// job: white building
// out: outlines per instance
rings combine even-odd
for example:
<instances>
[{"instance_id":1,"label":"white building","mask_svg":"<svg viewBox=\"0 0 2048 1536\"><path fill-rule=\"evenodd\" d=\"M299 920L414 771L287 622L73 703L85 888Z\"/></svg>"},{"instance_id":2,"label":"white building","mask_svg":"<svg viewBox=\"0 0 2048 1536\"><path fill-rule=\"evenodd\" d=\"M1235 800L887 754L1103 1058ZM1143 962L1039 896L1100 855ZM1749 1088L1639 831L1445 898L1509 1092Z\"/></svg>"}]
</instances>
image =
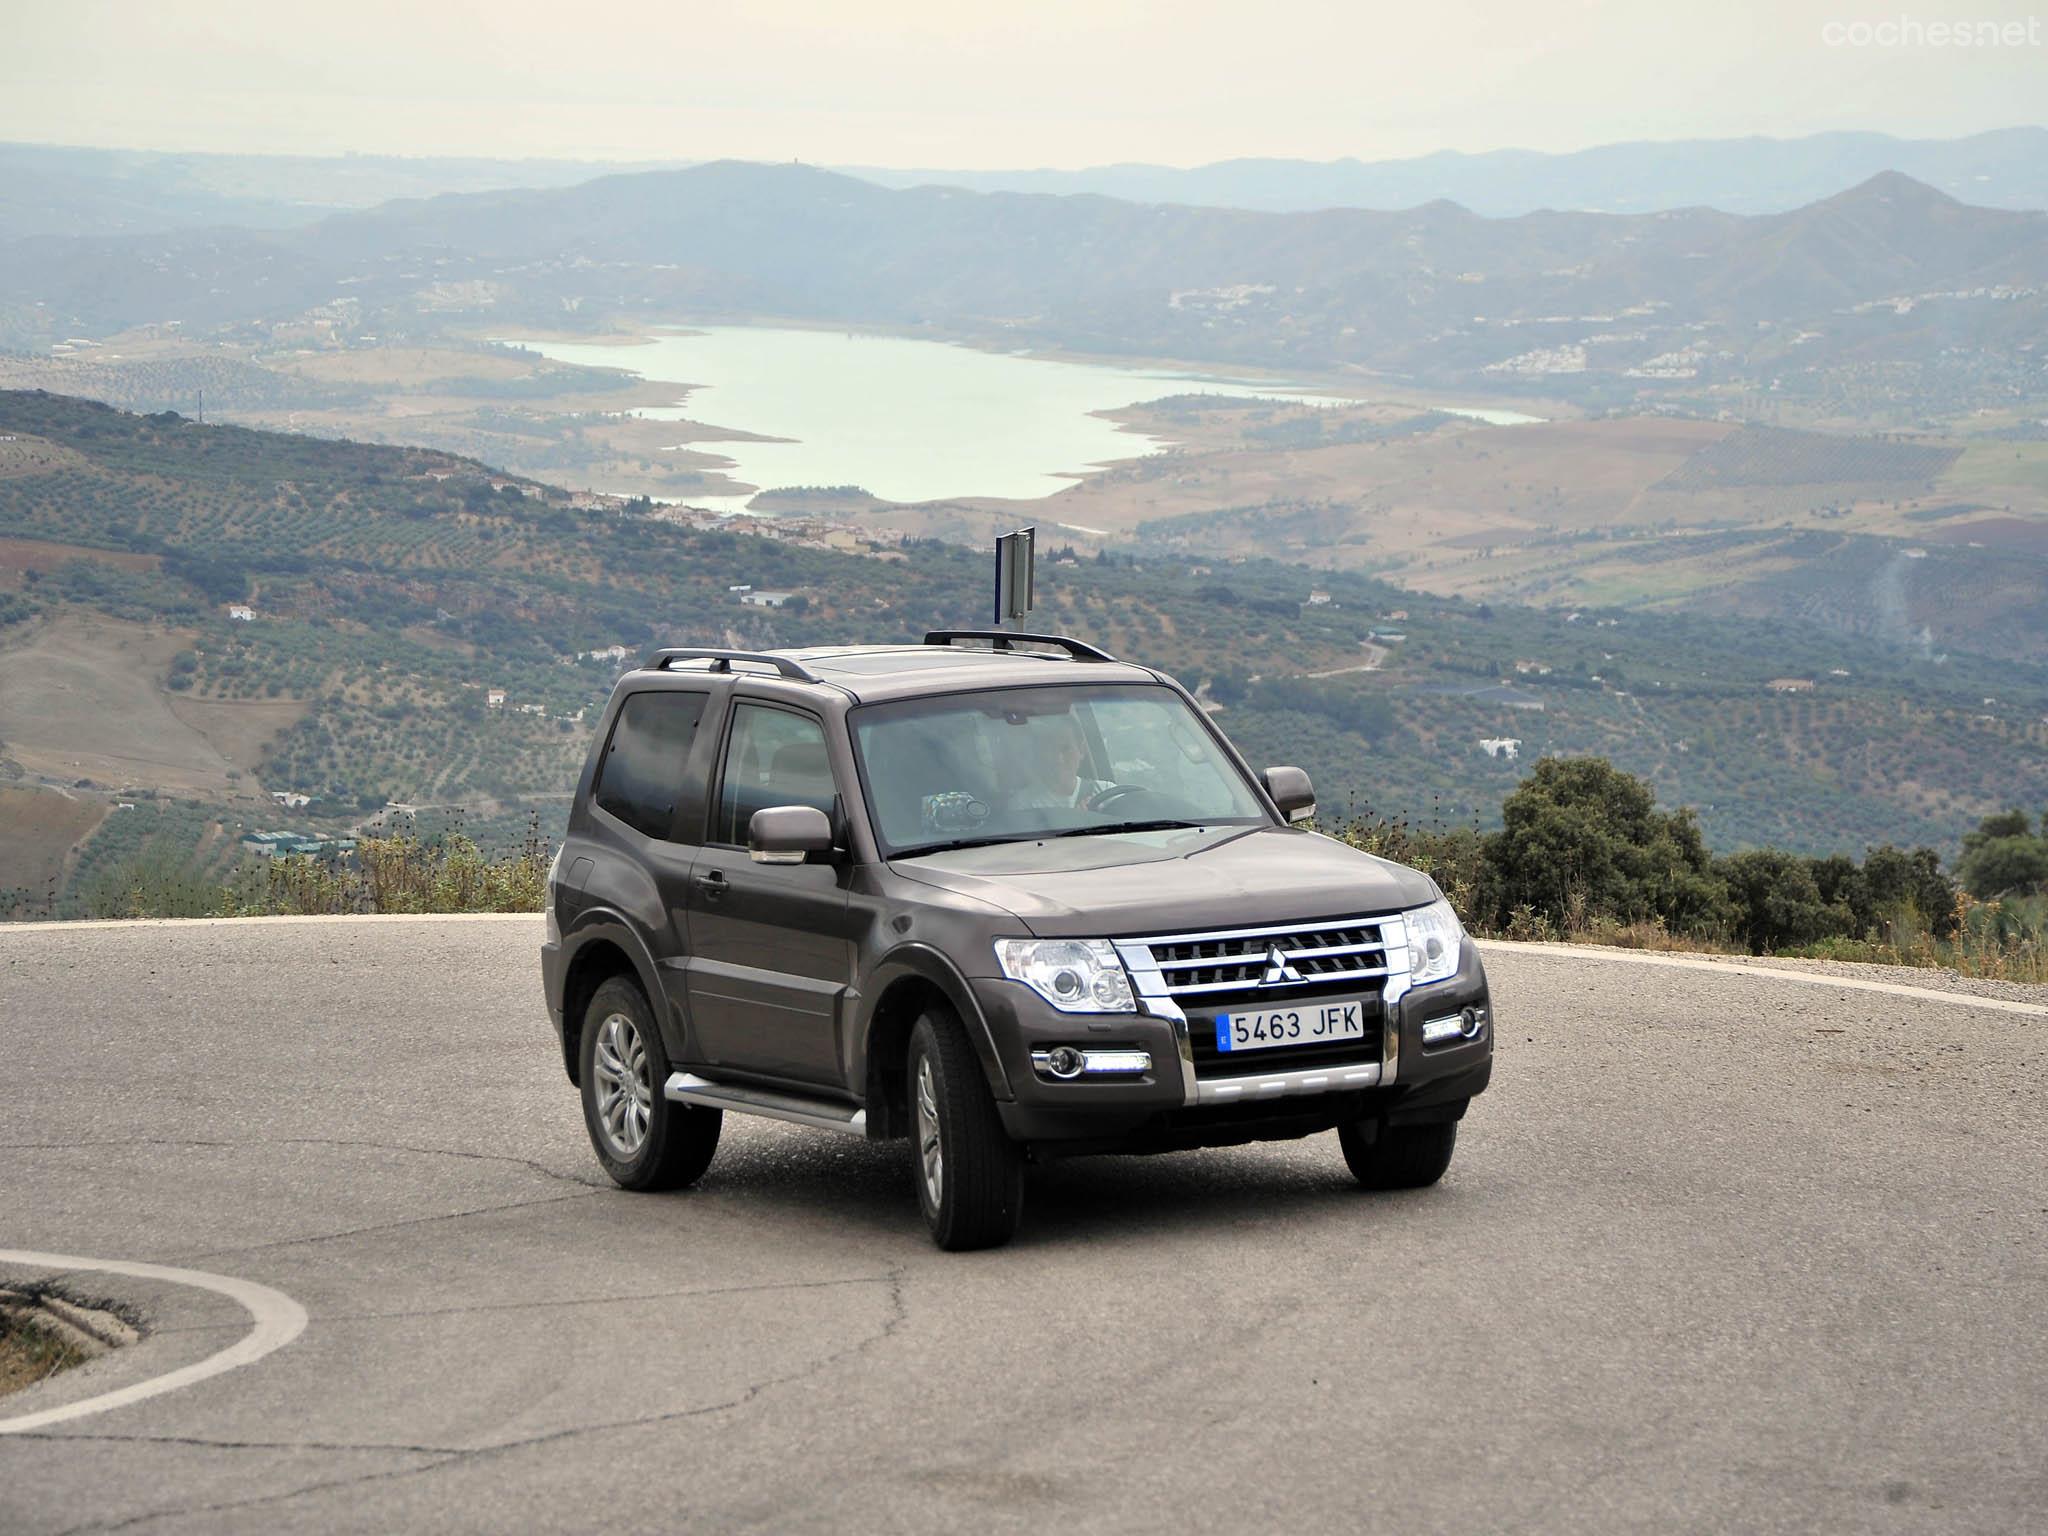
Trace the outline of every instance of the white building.
<instances>
[{"instance_id":1,"label":"white building","mask_svg":"<svg viewBox=\"0 0 2048 1536\"><path fill-rule=\"evenodd\" d=\"M1511 761L1518 761L1521 738L1482 738L1478 743L1491 759Z\"/></svg>"}]
</instances>

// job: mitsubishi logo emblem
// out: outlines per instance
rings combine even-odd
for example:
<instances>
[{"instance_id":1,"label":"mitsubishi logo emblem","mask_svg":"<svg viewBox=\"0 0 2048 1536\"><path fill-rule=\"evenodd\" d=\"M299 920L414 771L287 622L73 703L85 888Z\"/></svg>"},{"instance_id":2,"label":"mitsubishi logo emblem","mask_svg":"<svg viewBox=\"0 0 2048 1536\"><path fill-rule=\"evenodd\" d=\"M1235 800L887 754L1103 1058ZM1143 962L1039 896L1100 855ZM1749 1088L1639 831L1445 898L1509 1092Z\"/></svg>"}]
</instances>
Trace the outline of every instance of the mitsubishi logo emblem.
<instances>
[{"instance_id":1,"label":"mitsubishi logo emblem","mask_svg":"<svg viewBox=\"0 0 2048 1536\"><path fill-rule=\"evenodd\" d=\"M1266 967L1260 985L1277 985L1290 982L1299 982L1304 979L1297 969L1290 963L1277 944L1270 946L1266 957Z\"/></svg>"}]
</instances>

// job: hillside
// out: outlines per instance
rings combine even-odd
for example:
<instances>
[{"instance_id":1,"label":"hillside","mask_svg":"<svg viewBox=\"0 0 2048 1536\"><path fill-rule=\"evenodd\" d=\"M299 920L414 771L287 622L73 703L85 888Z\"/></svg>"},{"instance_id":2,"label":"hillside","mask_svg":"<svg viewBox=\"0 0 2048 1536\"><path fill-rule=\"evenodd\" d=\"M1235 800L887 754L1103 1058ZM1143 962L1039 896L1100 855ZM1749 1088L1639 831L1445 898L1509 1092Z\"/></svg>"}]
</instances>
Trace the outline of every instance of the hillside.
<instances>
[{"instance_id":1,"label":"hillside","mask_svg":"<svg viewBox=\"0 0 2048 1536\"><path fill-rule=\"evenodd\" d=\"M1697 208L1647 216L1549 212L1492 220L1439 200L1401 212L1269 213L927 187L896 190L806 167L728 163L602 178L575 186L399 201L290 232L208 231L99 239L22 239L0 249L0 346L102 336L139 323L173 320L193 332L319 319L330 338L411 336L461 323L599 326L621 317L758 316L920 328L992 342L1317 371L1362 370L1425 382L1548 391L1605 408L1655 397L1696 404L1720 391L1751 389L1835 402L1866 414L1911 398L1919 416L2020 403L2043 393L2034 348L2048 328L2048 214L1971 207L1894 172L1788 213L1745 217Z\"/></svg>"},{"instance_id":2,"label":"hillside","mask_svg":"<svg viewBox=\"0 0 2048 1536\"><path fill-rule=\"evenodd\" d=\"M983 555L934 543L859 544L814 521L760 521L758 535L555 491L445 454L321 441L121 412L56 396L0 395L0 777L42 799L55 825L93 831L84 849L15 878L17 890L90 878L151 845L218 865L249 828L338 833L396 805L460 807L487 839L515 841L534 812L552 827L619 662L592 652L687 640L752 646L895 637L984 618ZM1782 622L1587 611L1573 615L1404 592L1375 580L1260 561L1064 560L1048 547L1038 621L1165 667L1207 690L1251 758L1308 765L1332 809L1365 803L1425 819L1489 821L1529 760L1543 752L1600 752L1652 781L1665 802L1694 804L1717 847L1769 841L1819 853L1886 841L1950 843L1986 809L2048 799L2048 669L1955 654L1937 662L1884 643ZM740 585L799 594L789 608L748 606ZM35 822L10 801L10 825ZM272 795L310 797L288 811Z\"/></svg>"}]
</instances>

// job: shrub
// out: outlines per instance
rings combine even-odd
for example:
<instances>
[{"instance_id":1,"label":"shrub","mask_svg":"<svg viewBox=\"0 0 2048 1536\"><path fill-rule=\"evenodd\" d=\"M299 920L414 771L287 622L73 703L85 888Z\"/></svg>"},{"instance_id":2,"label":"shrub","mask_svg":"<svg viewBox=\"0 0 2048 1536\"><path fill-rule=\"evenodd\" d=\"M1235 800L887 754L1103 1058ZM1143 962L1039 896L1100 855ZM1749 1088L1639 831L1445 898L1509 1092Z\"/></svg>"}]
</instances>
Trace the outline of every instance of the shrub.
<instances>
[{"instance_id":1,"label":"shrub","mask_svg":"<svg viewBox=\"0 0 2048 1536\"><path fill-rule=\"evenodd\" d=\"M1854 919L1847 906L1830 906L1823 896L1811 861L1775 848L1743 852L1717 862L1716 871L1727 887L1733 911L1733 935L1757 955L1780 949L1808 945L1826 937L1848 936Z\"/></svg>"},{"instance_id":2,"label":"shrub","mask_svg":"<svg viewBox=\"0 0 2048 1536\"><path fill-rule=\"evenodd\" d=\"M1649 786L1598 758L1545 758L1503 805L1503 830L1487 840L1486 861L1495 880L1491 921L1520 906L1567 931L1594 917L1626 923L1655 919L1671 932L1702 932L1725 924L1729 914L1725 889L1715 874L1692 812L1659 813Z\"/></svg>"}]
</instances>

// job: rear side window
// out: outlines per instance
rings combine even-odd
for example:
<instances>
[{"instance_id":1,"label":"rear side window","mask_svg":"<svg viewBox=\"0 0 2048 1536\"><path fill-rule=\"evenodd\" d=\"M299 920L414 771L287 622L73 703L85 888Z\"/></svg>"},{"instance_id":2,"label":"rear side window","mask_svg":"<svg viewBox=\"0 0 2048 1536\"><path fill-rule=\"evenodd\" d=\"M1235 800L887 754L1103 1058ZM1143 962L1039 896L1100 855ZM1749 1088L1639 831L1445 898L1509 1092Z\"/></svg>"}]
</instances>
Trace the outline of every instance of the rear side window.
<instances>
[{"instance_id":1,"label":"rear side window","mask_svg":"<svg viewBox=\"0 0 2048 1536\"><path fill-rule=\"evenodd\" d=\"M714 841L730 845L745 844L753 812L773 806L804 805L818 808L830 816L835 814L836 792L822 728L813 718L744 702L736 707L727 749Z\"/></svg>"},{"instance_id":2,"label":"rear side window","mask_svg":"<svg viewBox=\"0 0 2048 1536\"><path fill-rule=\"evenodd\" d=\"M663 691L639 693L628 697L621 708L598 773L594 799L600 808L647 836L670 839L690 751L708 697L701 693Z\"/></svg>"}]
</instances>

